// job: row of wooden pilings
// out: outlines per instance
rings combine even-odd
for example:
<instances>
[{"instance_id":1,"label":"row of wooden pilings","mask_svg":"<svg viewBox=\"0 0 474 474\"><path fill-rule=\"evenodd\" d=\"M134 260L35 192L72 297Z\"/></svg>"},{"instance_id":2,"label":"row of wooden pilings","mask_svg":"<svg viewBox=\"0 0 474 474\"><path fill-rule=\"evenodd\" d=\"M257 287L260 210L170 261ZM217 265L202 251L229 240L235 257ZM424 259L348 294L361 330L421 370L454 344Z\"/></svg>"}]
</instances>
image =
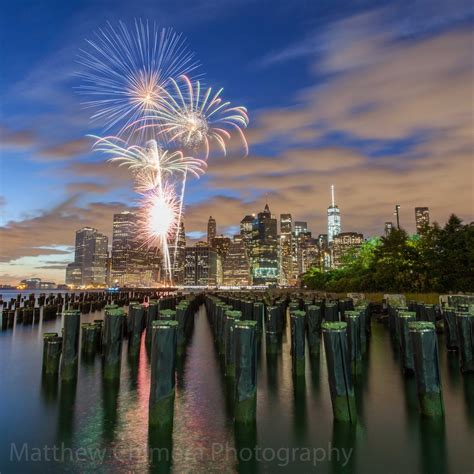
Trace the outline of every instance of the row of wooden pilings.
<instances>
[{"instance_id":1,"label":"row of wooden pilings","mask_svg":"<svg viewBox=\"0 0 474 474\"><path fill-rule=\"evenodd\" d=\"M0 314L1 322L0 326L3 331L13 328L15 324L30 325L39 323L41 319L44 321L51 321L62 315L63 311L68 310L76 310L83 314L93 313L97 311L102 311L106 305L110 305L112 301L120 307L128 306L131 301L142 301L150 296L154 296L153 292L141 290L131 290L111 293L99 292L62 293L46 295L42 294L38 295L32 294L22 297L19 293L16 298L11 298L9 302L4 301L0 301L1 315Z\"/></svg>"},{"instance_id":2,"label":"row of wooden pilings","mask_svg":"<svg viewBox=\"0 0 474 474\"><path fill-rule=\"evenodd\" d=\"M152 299L144 302L130 302L127 312L116 304L105 305L105 319L80 324L80 311L72 309L64 311L64 323L61 337L56 333L44 333L43 372L46 377L60 377L63 383L76 381L78 370L79 344L83 355L100 354L103 360L103 377L105 381L114 381L120 379L122 350L122 340L128 338L128 357L138 357L143 333L146 345L150 352L151 372L149 407L149 425L167 428L172 425L175 388L175 374L176 360L184 353L186 343L193 329L194 315L200 305L201 297L192 295L166 297L156 300Z\"/></svg>"},{"instance_id":3,"label":"row of wooden pilings","mask_svg":"<svg viewBox=\"0 0 474 474\"><path fill-rule=\"evenodd\" d=\"M243 424L254 423L256 419L257 369L257 355L262 337L265 336L265 349L267 357L272 357L282 350L282 336L287 324L287 312L290 316L292 369L293 375L297 379L305 376L305 363L306 339L310 354L319 354L321 337L323 332L334 418L341 421L356 422L356 414L352 375L359 370L366 350L367 338L370 333L369 311L367 305L360 305L355 308L351 299L334 301L305 296L305 298L281 296L276 298L268 295L261 297L249 294L240 295L220 293L206 296L205 302L217 349L224 362L223 366L226 377L233 385L234 419L236 423Z\"/></svg>"},{"instance_id":4,"label":"row of wooden pilings","mask_svg":"<svg viewBox=\"0 0 474 474\"><path fill-rule=\"evenodd\" d=\"M465 374L474 372L474 314L461 305L457 307L442 307L420 303L408 303L407 306L389 306L388 311L389 328L393 342L400 353L401 366L406 377L415 374L420 409L422 414L429 417L441 417L444 413L444 408L439 364L438 333L444 332L447 351L458 351L461 371Z\"/></svg>"}]
</instances>

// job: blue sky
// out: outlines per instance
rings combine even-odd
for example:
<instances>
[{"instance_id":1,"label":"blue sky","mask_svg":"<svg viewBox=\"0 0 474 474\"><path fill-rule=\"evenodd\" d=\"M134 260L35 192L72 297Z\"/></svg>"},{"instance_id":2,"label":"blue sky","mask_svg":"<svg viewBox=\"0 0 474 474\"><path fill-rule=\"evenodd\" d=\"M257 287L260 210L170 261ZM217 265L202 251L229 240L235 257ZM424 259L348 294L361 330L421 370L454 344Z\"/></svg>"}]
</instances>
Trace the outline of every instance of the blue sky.
<instances>
[{"instance_id":1,"label":"blue sky","mask_svg":"<svg viewBox=\"0 0 474 474\"><path fill-rule=\"evenodd\" d=\"M315 235L324 232L330 184L336 184L337 202L341 208L343 230L358 230L369 236L380 233L396 202L402 204L402 225L413 231L415 205L429 205L433 219L444 222L452 211L469 221L473 220L472 117L472 7L468 1L418 1L414 2L209 0L199 1L31 1L4 2L0 23L2 65L0 78L1 124L1 246L0 281L7 282L34 275L62 282L65 262L70 261L75 229L87 223L110 235L113 213L135 204L131 178L123 171L106 164L101 156L91 153L87 134L100 133L81 104L82 99L73 89L79 85L77 54L97 29L120 20L131 26L136 18L147 19L182 33L200 61L206 84L223 87L227 98L248 108L251 123L247 134L251 149L247 158L232 154L210 160L206 176L190 183L186 195L186 230L192 238L204 230L209 214L216 216L220 232L232 232L244 214L261 210L267 200L273 213L291 212L296 220L308 220Z\"/></svg>"}]
</instances>

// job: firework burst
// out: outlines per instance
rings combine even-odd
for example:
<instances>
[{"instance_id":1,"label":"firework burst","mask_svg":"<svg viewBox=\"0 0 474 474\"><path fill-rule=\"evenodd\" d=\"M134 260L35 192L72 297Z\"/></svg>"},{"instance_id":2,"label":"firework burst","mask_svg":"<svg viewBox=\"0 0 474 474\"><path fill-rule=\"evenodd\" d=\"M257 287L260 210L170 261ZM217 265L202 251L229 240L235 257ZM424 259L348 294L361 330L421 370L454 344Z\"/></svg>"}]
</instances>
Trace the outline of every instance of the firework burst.
<instances>
[{"instance_id":1,"label":"firework burst","mask_svg":"<svg viewBox=\"0 0 474 474\"><path fill-rule=\"evenodd\" d=\"M136 127L141 122L139 129L155 128L157 132L163 139L176 144L180 148L203 154L206 160L209 156L211 145L214 141L225 155L227 151L226 143L231 137L232 132L236 132L240 138L246 154L248 154L248 145L243 130L248 126L249 120L246 108L241 106L232 106L229 101L225 101L221 96L223 88L213 92L211 88L202 88L200 81L193 82L185 75L181 75L178 81L172 78L169 82L169 86L165 91L166 98L161 107L150 110L150 113L130 125Z\"/></svg>"},{"instance_id":2,"label":"firework burst","mask_svg":"<svg viewBox=\"0 0 474 474\"><path fill-rule=\"evenodd\" d=\"M194 59L194 54L187 50L183 37L170 29L158 29L156 24L137 20L133 30L128 30L124 23L120 22L115 27L108 23L106 27L98 31L93 39L87 41L89 47L81 51L78 61L85 69L78 74L85 82L79 88L79 92L90 98L84 104L94 110L92 118L104 122L107 131L117 127L119 135L127 134L129 139L143 139L143 133L136 137L136 129L131 124L142 118L152 110L159 109L164 101L164 91L170 78L191 73L199 66Z\"/></svg>"}]
</instances>

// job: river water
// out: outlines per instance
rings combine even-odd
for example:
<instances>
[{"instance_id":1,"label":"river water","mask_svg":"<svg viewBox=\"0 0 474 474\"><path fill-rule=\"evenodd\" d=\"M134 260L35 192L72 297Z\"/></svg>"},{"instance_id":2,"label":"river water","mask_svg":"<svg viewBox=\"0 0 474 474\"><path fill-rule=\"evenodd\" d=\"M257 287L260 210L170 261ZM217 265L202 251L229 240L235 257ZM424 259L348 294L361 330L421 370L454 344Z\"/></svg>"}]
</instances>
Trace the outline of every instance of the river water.
<instances>
[{"instance_id":1,"label":"river water","mask_svg":"<svg viewBox=\"0 0 474 474\"><path fill-rule=\"evenodd\" d=\"M101 375L101 358L80 359L77 385L65 386L44 383L41 373L43 332L60 331L61 319L34 326L18 326L0 334L0 472L160 472L195 473L206 472L371 473L472 473L474 469L474 375L461 375L456 355L445 351L443 336L440 337L440 366L446 415L442 423L422 419L418 413L415 381L403 376L386 327L374 321L365 369L356 386L359 421L355 427L333 422L324 351L312 360L307 353L305 382L296 386L291 375L289 324L283 339L282 353L273 362L266 359L263 341L259 354L256 429L243 432L234 430L225 384L204 307L196 313L194 331L183 360L178 366L174 424L172 438L158 439L148 433L149 358L143 340L138 360L128 358L127 343L123 344L120 385L104 385ZM103 314L82 315L82 322L103 318Z\"/></svg>"}]
</instances>

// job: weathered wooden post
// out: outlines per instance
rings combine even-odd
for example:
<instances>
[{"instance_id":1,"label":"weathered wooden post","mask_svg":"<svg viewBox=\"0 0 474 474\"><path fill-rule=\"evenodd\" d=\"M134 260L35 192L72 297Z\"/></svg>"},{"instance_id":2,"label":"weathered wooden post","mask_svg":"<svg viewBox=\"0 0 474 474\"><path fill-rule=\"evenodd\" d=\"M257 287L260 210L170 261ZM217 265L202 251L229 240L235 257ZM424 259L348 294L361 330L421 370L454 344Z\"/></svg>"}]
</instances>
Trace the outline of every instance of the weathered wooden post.
<instances>
[{"instance_id":1,"label":"weathered wooden post","mask_svg":"<svg viewBox=\"0 0 474 474\"><path fill-rule=\"evenodd\" d=\"M256 394L257 350L256 321L236 321L234 325L235 361L235 403L234 416L235 422L243 425L255 423L256 417Z\"/></svg>"},{"instance_id":2,"label":"weathered wooden post","mask_svg":"<svg viewBox=\"0 0 474 474\"><path fill-rule=\"evenodd\" d=\"M460 366L463 373L474 372L474 314L463 312L456 312L457 331L459 344Z\"/></svg>"},{"instance_id":3,"label":"weathered wooden post","mask_svg":"<svg viewBox=\"0 0 474 474\"><path fill-rule=\"evenodd\" d=\"M418 395L420 405L421 413L426 416L432 417L443 416L444 411L439 370L438 351L438 346L437 337L434 324L430 322L411 322L409 326L410 337L412 342L414 358L414 364Z\"/></svg>"},{"instance_id":4,"label":"weathered wooden post","mask_svg":"<svg viewBox=\"0 0 474 474\"><path fill-rule=\"evenodd\" d=\"M304 311L294 310L290 313L291 321L291 349L292 361L293 375L297 377L305 376L305 318L306 314Z\"/></svg>"},{"instance_id":5,"label":"weathered wooden post","mask_svg":"<svg viewBox=\"0 0 474 474\"><path fill-rule=\"evenodd\" d=\"M149 406L149 423L150 427L168 428L172 426L174 413L175 383L176 349L177 330L178 322L171 320L160 320L152 322L152 328L153 332L151 354L151 376Z\"/></svg>"},{"instance_id":6,"label":"weathered wooden post","mask_svg":"<svg viewBox=\"0 0 474 474\"><path fill-rule=\"evenodd\" d=\"M235 322L241 319L242 316L241 311L236 311L226 310L225 335L225 375L231 378L235 376L235 339L234 330Z\"/></svg>"},{"instance_id":7,"label":"weathered wooden post","mask_svg":"<svg viewBox=\"0 0 474 474\"><path fill-rule=\"evenodd\" d=\"M306 316L307 332L307 336L308 340L309 350L311 354L319 354L320 348L320 333L321 329L322 317L321 307L311 304L307 306Z\"/></svg>"},{"instance_id":8,"label":"weathered wooden post","mask_svg":"<svg viewBox=\"0 0 474 474\"><path fill-rule=\"evenodd\" d=\"M279 308L275 306L271 306L266 308L266 319L265 323L266 341L266 354L274 354L278 353L278 347L279 337L278 328Z\"/></svg>"},{"instance_id":9,"label":"weathered wooden post","mask_svg":"<svg viewBox=\"0 0 474 474\"><path fill-rule=\"evenodd\" d=\"M64 314L63 345L62 349L61 370L61 380L64 382L74 380L77 376L79 340L80 330L80 312L76 310L67 310Z\"/></svg>"},{"instance_id":10,"label":"weathered wooden post","mask_svg":"<svg viewBox=\"0 0 474 474\"><path fill-rule=\"evenodd\" d=\"M43 374L49 377L52 376L57 376L59 370L61 353L62 349L62 338L58 337L58 333L43 333Z\"/></svg>"},{"instance_id":11,"label":"weathered wooden post","mask_svg":"<svg viewBox=\"0 0 474 474\"><path fill-rule=\"evenodd\" d=\"M347 331L348 345L351 363L352 363L352 374L360 374L362 370L361 330L360 321L360 311L345 311L345 317L347 324Z\"/></svg>"},{"instance_id":12,"label":"weathered wooden post","mask_svg":"<svg viewBox=\"0 0 474 474\"><path fill-rule=\"evenodd\" d=\"M413 373L414 369L414 363L412 342L411 341L409 331L409 324L416 321L416 312L410 312L406 311L404 312L400 312L398 316L398 322L400 326L399 330L400 338L400 343L402 363L403 368L406 373Z\"/></svg>"},{"instance_id":13,"label":"weathered wooden post","mask_svg":"<svg viewBox=\"0 0 474 474\"><path fill-rule=\"evenodd\" d=\"M328 369L328 376L332 403L333 413L335 420L355 423L357 419L355 398L350 367L350 361L347 338L347 323L343 322L324 322L322 325L325 350Z\"/></svg>"},{"instance_id":14,"label":"weathered wooden post","mask_svg":"<svg viewBox=\"0 0 474 474\"><path fill-rule=\"evenodd\" d=\"M125 313L122 309L112 309L105 312L104 329L104 378L108 380L118 379L120 377L121 355L122 347L121 349L123 326L123 317Z\"/></svg>"}]
</instances>

